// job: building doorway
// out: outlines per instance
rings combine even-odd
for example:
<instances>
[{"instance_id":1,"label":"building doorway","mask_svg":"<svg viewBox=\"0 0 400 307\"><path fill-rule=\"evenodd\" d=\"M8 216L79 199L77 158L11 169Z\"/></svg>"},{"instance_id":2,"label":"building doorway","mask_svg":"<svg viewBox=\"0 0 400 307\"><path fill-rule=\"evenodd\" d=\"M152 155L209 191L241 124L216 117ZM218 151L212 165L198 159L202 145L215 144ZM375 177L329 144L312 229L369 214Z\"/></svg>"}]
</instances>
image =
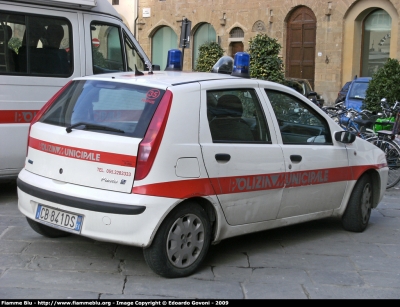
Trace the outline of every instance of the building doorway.
<instances>
[{"instance_id":1,"label":"building doorway","mask_svg":"<svg viewBox=\"0 0 400 307\"><path fill-rule=\"evenodd\" d=\"M286 77L307 79L314 89L315 65L316 30L316 18L313 12L308 7L300 7L293 11L288 20L287 25L287 37L286 66L285 75Z\"/></svg>"},{"instance_id":2,"label":"building doorway","mask_svg":"<svg viewBox=\"0 0 400 307\"><path fill-rule=\"evenodd\" d=\"M242 42L232 42L230 45L231 56L234 58L235 54L238 52L243 52L244 50L244 46Z\"/></svg>"}]
</instances>

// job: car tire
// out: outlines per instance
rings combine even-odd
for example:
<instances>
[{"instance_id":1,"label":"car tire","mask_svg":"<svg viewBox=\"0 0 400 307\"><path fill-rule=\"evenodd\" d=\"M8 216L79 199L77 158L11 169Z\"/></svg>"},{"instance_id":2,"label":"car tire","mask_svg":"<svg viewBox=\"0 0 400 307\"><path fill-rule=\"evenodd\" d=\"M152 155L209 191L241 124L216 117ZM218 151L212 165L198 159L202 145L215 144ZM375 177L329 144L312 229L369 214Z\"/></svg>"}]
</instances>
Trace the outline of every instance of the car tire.
<instances>
[{"instance_id":1,"label":"car tire","mask_svg":"<svg viewBox=\"0 0 400 307\"><path fill-rule=\"evenodd\" d=\"M67 232L54 228L45 225L37 222L29 218L26 218L28 223L33 230L39 234L44 236L47 237L52 238L65 237L71 235L71 233Z\"/></svg>"},{"instance_id":2,"label":"car tire","mask_svg":"<svg viewBox=\"0 0 400 307\"><path fill-rule=\"evenodd\" d=\"M196 271L203 261L209 249L211 238L211 225L206 212L201 206L193 202L185 202L173 210L165 219L158 230L150 247L143 250L145 260L149 267L158 275L169 278L185 277Z\"/></svg>"},{"instance_id":3,"label":"car tire","mask_svg":"<svg viewBox=\"0 0 400 307\"><path fill-rule=\"evenodd\" d=\"M351 195L346 209L342 218L342 225L344 229L349 231L356 232L361 232L365 230L368 224L370 218L372 206L373 193L372 188L372 183L371 179L369 175L365 174L358 180Z\"/></svg>"}]
</instances>

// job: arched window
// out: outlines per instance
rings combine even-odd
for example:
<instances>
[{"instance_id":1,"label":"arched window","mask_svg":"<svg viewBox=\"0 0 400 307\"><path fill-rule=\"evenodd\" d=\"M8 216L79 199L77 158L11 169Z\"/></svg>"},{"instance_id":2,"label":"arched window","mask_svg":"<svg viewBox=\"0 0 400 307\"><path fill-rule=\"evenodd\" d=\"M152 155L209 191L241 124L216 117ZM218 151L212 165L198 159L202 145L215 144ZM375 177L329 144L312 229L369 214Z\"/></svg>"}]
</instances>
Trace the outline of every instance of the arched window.
<instances>
[{"instance_id":1,"label":"arched window","mask_svg":"<svg viewBox=\"0 0 400 307\"><path fill-rule=\"evenodd\" d=\"M244 32L240 27L236 27L234 28L230 31L229 36L231 38L243 38L244 36Z\"/></svg>"},{"instance_id":2,"label":"arched window","mask_svg":"<svg viewBox=\"0 0 400 307\"><path fill-rule=\"evenodd\" d=\"M207 42L216 42L216 32L214 29L212 25L207 23L200 26L197 30L194 35L193 50L193 65L192 63L193 69L196 65L197 59L198 59L199 51L199 47L203 44Z\"/></svg>"},{"instance_id":3,"label":"arched window","mask_svg":"<svg viewBox=\"0 0 400 307\"><path fill-rule=\"evenodd\" d=\"M363 33L362 59L361 62L362 69L360 74L363 76L371 77L379 68L383 66L386 61L389 57L390 52L391 28L392 20L390 16L386 11L380 9L373 12L364 20Z\"/></svg>"},{"instance_id":4,"label":"arched window","mask_svg":"<svg viewBox=\"0 0 400 307\"><path fill-rule=\"evenodd\" d=\"M160 65L160 69L163 70L166 68L167 60L168 50L173 49L178 49L178 38L175 32L168 26L165 26L156 31L152 39L152 64Z\"/></svg>"}]
</instances>

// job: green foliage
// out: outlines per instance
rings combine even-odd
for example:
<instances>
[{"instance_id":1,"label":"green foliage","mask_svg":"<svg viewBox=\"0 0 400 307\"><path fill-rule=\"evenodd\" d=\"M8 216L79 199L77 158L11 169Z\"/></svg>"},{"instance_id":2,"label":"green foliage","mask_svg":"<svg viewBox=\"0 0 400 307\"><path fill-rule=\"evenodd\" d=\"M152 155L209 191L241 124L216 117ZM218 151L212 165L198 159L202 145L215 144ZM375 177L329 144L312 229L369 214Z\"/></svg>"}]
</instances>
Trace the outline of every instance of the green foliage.
<instances>
[{"instance_id":1,"label":"green foliage","mask_svg":"<svg viewBox=\"0 0 400 307\"><path fill-rule=\"evenodd\" d=\"M199 55L196 64L195 71L204 72L210 72L215 63L223 56L223 50L219 45L218 43L214 42L209 42L202 44L199 48Z\"/></svg>"},{"instance_id":2,"label":"green foliage","mask_svg":"<svg viewBox=\"0 0 400 307\"><path fill-rule=\"evenodd\" d=\"M18 48L22 46L22 42L19 38L15 37L13 37L9 40L8 45L8 47L13 50L17 53L18 53Z\"/></svg>"},{"instance_id":3,"label":"green foliage","mask_svg":"<svg viewBox=\"0 0 400 307\"><path fill-rule=\"evenodd\" d=\"M100 66L98 67L104 68L108 68L108 65L102 53L96 48L92 48L93 60L93 65Z\"/></svg>"},{"instance_id":4,"label":"green foliage","mask_svg":"<svg viewBox=\"0 0 400 307\"><path fill-rule=\"evenodd\" d=\"M258 34L249 40L249 47L248 51L250 55L250 69L251 77L280 83L284 83L284 78L283 63L282 59L278 56L280 51L282 47L277 40L269 37L265 34Z\"/></svg>"},{"instance_id":5,"label":"green foliage","mask_svg":"<svg viewBox=\"0 0 400 307\"><path fill-rule=\"evenodd\" d=\"M363 108L373 111L381 111L380 100L385 97L391 106L394 105L395 101L400 99L400 63L397 59L393 59L389 58L384 65L373 75L368 88L366 92L366 97L363 104Z\"/></svg>"}]
</instances>

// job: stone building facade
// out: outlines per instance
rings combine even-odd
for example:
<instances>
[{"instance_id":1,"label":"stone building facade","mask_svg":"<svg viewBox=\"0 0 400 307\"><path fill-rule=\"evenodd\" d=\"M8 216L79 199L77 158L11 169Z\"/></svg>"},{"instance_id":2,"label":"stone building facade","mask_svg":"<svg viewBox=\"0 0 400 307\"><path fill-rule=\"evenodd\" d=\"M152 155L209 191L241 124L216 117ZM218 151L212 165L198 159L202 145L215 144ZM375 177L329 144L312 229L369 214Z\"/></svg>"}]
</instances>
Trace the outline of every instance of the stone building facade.
<instances>
[{"instance_id":1,"label":"stone building facade","mask_svg":"<svg viewBox=\"0 0 400 307\"><path fill-rule=\"evenodd\" d=\"M137 0L136 28L131 29L148 55L152 57L153 64L163 45L159 40L165 39L167 33L170 41L168 45L179 49L179 42L182 20L186 18L191 21L190 48L184 50L184 70L191 70L195 68L196 40L203 40L207 35L220 44L226 55L233 56L235 52L248 49L249 39L259 33L264 33L278 40L282 47L281 56L285 64L285 74L289 77L301 77L310 79L316 91L321 94L328 104L333 103L341 86L347 81L353 79L355 75L360 76L371 74L383 63L382 57L400 58L399 21L400 0L330 0L326 1L316 0ZM125 11L115 6L125 21L130 19ZM201 30L203 35L196 34Z\"/></svg>"}]
</instances>

